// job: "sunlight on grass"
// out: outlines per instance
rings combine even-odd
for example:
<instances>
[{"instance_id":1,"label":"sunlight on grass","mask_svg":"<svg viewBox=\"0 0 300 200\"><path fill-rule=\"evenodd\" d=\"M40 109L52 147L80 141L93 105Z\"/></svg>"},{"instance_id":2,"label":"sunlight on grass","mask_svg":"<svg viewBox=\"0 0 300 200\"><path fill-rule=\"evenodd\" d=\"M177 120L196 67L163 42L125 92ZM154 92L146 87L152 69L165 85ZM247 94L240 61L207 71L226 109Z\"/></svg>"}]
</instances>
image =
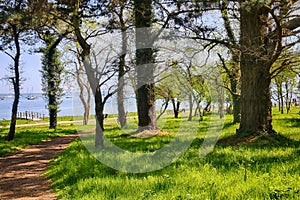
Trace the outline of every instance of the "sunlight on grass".
<instances>
[{"instance_id":1,"label":"sunlight on grass","mask_svg":"<svg viewBox=\"0 0 300 200\"><path fill-rule=\"evenodd\" d=\"M181 124L186 129L190 126L197 126L197 135L190 147L182 156L170 165L158 171L137 174L122 172L108 167L100 162L91 154L87 150L79 138L59 156L53 160L51 166L45 174L53 181L53 187L60 199L148 199L257 199L298 199L300 192L299 181L300 151L299 110L295 109L290 115L275 113L273 119L275 129L280 133L277 144L254 144L233 146L217 145L214 150L203 158L199 158L199 149L203 142L208 129L210 116L206 116L200 123L196 118L193 122ZM129 121L129 125L124 129L118 128L116 122L106 121L106 137L116 145L129 151L146 152L151 152L170 144L180 127L178 119L167 119L162 127L164 131L168 131L171 135L151 137L146 139L128 137L124 132L130 132L136 130L136 125L134 121ZM232 115L227 115L220 139L235 134L238 125L231 125ZM90 137L90 144L93 145L93 137Z\"/></svg>"},{"instance_id":2,"label":"sunlight on grass","mask_svg":"<svg viewBox=\"0 0 300 200\"><path fill-rule=\"evenodd\" d=\"M59 125L56 130L49 130L48 126L41 126L25 127L21 127L17 128L14 139L11 141L6 141L5 138L8 132L8 128L0 130L0 156L6 155L7 154L12 153L25 147L29 145L37 144L38 143L42 141L45 141L51 138L76 133L77 131L75 126L65 125Z\"/></svg>"}]
</instances>

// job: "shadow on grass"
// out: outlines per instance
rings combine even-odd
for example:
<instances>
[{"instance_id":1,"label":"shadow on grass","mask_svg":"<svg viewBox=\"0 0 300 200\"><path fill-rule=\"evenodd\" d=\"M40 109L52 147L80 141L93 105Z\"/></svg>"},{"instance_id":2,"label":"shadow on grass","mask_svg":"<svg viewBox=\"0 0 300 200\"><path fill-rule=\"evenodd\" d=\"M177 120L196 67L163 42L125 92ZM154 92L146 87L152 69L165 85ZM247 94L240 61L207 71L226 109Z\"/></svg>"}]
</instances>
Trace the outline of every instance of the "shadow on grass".
<instances>
[{"instance_id":1,"label":"shadow on grass","mask_svg":"<svg viewBox=\"0 0 300 200\"><path fill-rule=\"evenodd\" d=\"M284 118L276 119L276 122L277 120L279 124L283 124L287 127L294 127L292 128L300 127L300 117L298 118Z\"/></svg>"}]
</instances>

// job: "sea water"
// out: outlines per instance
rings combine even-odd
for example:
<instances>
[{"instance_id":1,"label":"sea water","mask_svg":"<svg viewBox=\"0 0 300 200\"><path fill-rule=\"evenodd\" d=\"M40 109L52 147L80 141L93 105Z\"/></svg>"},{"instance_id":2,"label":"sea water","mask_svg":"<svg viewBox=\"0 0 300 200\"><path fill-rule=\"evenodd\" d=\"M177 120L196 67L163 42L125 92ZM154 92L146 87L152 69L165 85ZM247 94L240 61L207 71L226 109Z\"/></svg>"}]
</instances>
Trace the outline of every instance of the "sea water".
<instances>
[{"instance_id":1,"label":"sea water","mask_svg":"<svg viewBox=\"0 0 300 200\"><path fill-rule=\"evenodd\" d=\"M47 101L41 93L30 93L26 94L22 94L20 97L20 100L18 108L18 112L23 112L27 111L32 112L36 112L46 116L48 116ZM60 111L59 110L58 116L82 116L84 112L82 104L77 93L73 93L63 96L61 99L61 103L59 107ZM11 115L12 106L14 98L13 94L0 94L0 120L10 119ZM117 103L117 99L115 95L108 99L105 105L104 112L106 114L118 114ZM137 112L136 104L136 100L134 96L124 98L124 106L126 112ZM91 105L90 114L93 115L94 113L94 101L92 96L91 101ZM159 109L163 102L162 100L156 100L156 108ZM170 103L168 109L172 109L171 105ZM182 105L183 108L187 106ZM32 97L31 99L28 97Z\"/></svg>"},{"instance_id":2,"label":"sea water","mask_svg":"<svg viewBox=\"0 0 300 200\"><path fill-rule=\"evenodd\" d=\"M20 97L18 108L18 112L23 112L27 111L32 112L36 112L48 116L48 112L46 99L44 97L41 93L33 93L29 94L22 94ZM9 119L10 119L12 110L12 106L14 98L14 94L0 94L0 120ZM66 98L62 97L62 102L60 106L60 110L61 110L58 115L61 116L71 116L73 113L72 102L72 98Z\"/></svg>"}]
</instances>

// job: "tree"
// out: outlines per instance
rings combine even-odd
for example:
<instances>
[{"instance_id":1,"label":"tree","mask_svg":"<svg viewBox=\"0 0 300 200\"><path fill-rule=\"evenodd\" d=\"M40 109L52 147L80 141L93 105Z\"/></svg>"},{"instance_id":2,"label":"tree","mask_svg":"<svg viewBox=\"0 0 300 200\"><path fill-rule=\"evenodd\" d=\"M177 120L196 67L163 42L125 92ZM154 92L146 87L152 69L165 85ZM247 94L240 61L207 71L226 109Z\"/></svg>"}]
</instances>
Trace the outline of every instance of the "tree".
<instances>
[{"instance_id":1,"label":"tree","mask_svg":"<svg viewBox=\"0 0 300 200\"><path fill-rule=\"evenodd\" d=\"M128 12L129 2L122 0L112 0L114 1L110 1L109 7L109 11L113 14L109 21L108 29L111 30L119 29L121 32L121 44L122 53L119 57L118 84L117 100L118 106L118 120L122 128L126 125L126 114L124 106L124 96L125 76L126 72L130 69L126 66L127 42L127 32L128 28L130 25L130 21L132 21L126 12Z\"/></svg>"},{"instance_id":2,"label":"tree","mask_svg":"<svg viewBox=\"0 0 300 200\"><path fill-rule=\"evenodd\" d=\"M157 129L155 107L155 102L154 79L153 75L154 73L154 51L151 47L152 43L151 38L153 38L148 28L151 27L152 21L152 0L134 0L134 13L136 32L136 56L137 98L138 120L138 125L139 127L137 131L140 132L144 130L150 130Z\"/></svg>"},{"instance_id":3,"label":"tree","mask_svg":"<svg viewBox=\"0 0 300 200\"><path fill-rule=\"evenodd\" d=\"M160 77L161 79L156 86L155 93L156 91L156 97L159 98L163 98L164 100L163 108L157 118L158 119L160 118L167 108L169 104L169 101L171 101L173 109L174 114L174 118L178 118L179 116L180 103L184 100L185 93L183 92L185 89L181 83L184 80L178 80L184 78L179 75L181 75L174 66L170 71L169 71L162 73Z\"/></svg>"},{"instance_id":4,"label":"tree","mask_svg":"<svg viewBox=\"0 0 300 200\"><path fill-rule=\"evenodd\" d=\"M76 69L74 75L77 81L78 85L80 89L80 93L79 96L84 108L84 116L83 125L88 125L90 113L90 109L91 93L91 88L89 83L86 79L86 77L82 77L84 73L84 67L81 59L80 58L80 51L78 47L76 47L76 53L75 51L77 63L75 60L75 63ZM84 93L86 90L86 98L84 94Z\"/></svg>"},{"instance_id":5,"label":"tree","mask_svg":"<svg viewBox=\"0 0 300 200\"><path fill-rule=\"evenodd\" d=\"M96 126L95 147L100 147L104 146L104 117L103 113L105 104L110 97L118 91L112 86L108 87L108 89L105 94L101 91L103 86L110 80L114 77L117 72L116 67L117 63L115 59L110 61L106 60L103 66L100 66L97 59L98 53L93 52L91 46L88 42L88 39L92 37L99 36L99 32L96 31L96 33L91 29L89 34L85 37L81 28L81 10L84 6L83 2L78 1L73 5L69 5L72 9L72 17L70 22L74 29L74 33L77 41L81 48L80 56L87 74L87 77L91 87L95 102ZM95 62L93 64L91 59ZM108 54L112 52L108 52Z\"/></svg>"},{"instance_id":6,"label":"tree","mask_svg":"<svg viewBox=\"0 0 300 200\"><path fill-rule=\"evenodd\" d=\"M177 17L178 24L192 31L196 34L192 38L207 42L206 47L210 49L220 45L227 47L232 54L232 58L236 57L239 62L239 68L241 75L241 93L240 97L241 109L241 120L240 127L237 133L241 137L252 135L261 132L274 132L272 125L271 111L270 90L269 90L272 74L271 67L280 55L283 49L288 49L298 43L300 19L296 12L299 11L299 5L294 1L265 1L254 0L250 1L228 1L228 5L224 6L224 2L207 7L202 7L202 12L192 11L190 15L192 18L189 20L185 20L187 15ZM204 16L198 13L204 13L213 12L217 10L222 12L222 16L224 23L223 27L216 26L212 23L210 24L200 19ZM229 22L229 18L234 22L232 27L238 27L234 31L230 31ZM195 2L191 7L200 10L199 2ZM238 42L234 43L234 38L239 38ZM227 33L226 37L222 36L225 30ZM233 53L232 50L238 53Z\"/></svg>"},{"instance_id":7,"label":"tree","mask_svg":"<svg viewBox=\"0 0 300 200\"><path fill-rule=\"evenodd\" d=\"M270 98L270 86L272 74L271 71L271 67L280 55L284 47L283 38L290 37L295 34L297 34L297 29L300 24L300 17L288 17L294 7L295 2L289 1L282 1L278 2L272 1L271 4L264 3L260 1L251 1L247 2L242 2L240 8L240 27L241 35L240 39L241 51L241 114L241 121L238 133L241 136L245 136L254 135L262 131L270 133L274 132L272 125L272 121L271 108L272 104ZM290 43L285 45L286 49L292 46L299 41L294 40Z\"/></svg>"},{"instance_id":8,"label":"tree","mask_svg":"<svg viewBox=\"0 0 300 200\"><path fill-rule=\"evenodd\" d=\"M42 78L43 90L48 101L49 119L50 117L49 124L49 129L56 129L57 123L57 114L59 111L59 104L61 103L60 98L61 98L63 89L61 87L61 75L63 71L63 68L60 63L60 56L57 50L57 47L63 38L66 34L59 35L56 39L48 30L45 34L40 36L46 44L46 48L43 49L44 55L42 59L42 68L41 72L42 74Z\"/></svg>"},{"instance_id":9,"label":"tree","mask_svg":"<svg viewBox=\"0 0 300 200\"><path fill-rule=\"evenodd\" d=\"M276 71L276 73L273 73L272 80L273 78L273 85L271 85L271 89L273 93L276 93L276 98L274 98L277 102L278 104L279 112L284 113L284 107L286 108L286 112L289 113L291 106L293 94L293 90L296 85L296 79L298 71L299 60L298 55L292 52L284 52L280 57L273 65L271 70L276 69L281 69ZM285 101L285 106L284 104Z\"/></svg>"},{"instance_id":10,"label":"tree","mask_svg":"<svg viewBox=\"0 0 300 200\"><path fill-rule=\"evenodd\" d=\"M16 1L0 1L0 22L1 46L0 50L2 50L6 54L13 60L13 64L11 68L13 75L8 79L12 82L14 91L14 99L12 107L12 112L9 132L7 136L7 140L9 141L13 140L15 132L16 126L17 114L20 95L20 89L21 81L20 70L21 48L22 41L25 37L32 27L34 21L32 16L30 14L35 7L27 2L22 0ZM27 37L28 44L31 41L29 41Z\"/></svg>"}]
</instances>

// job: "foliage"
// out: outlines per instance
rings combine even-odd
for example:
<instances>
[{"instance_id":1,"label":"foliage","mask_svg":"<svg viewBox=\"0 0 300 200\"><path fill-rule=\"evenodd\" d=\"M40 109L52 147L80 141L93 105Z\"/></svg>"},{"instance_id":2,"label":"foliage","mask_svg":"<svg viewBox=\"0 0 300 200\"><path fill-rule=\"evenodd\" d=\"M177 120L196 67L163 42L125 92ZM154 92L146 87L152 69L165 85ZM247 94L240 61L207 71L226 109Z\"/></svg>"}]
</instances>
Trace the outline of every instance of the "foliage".
<instances>
[{"instance_id":1,"label":"foliage","mask_svg":"<svg viewBox=\"0 0 300 200\"><path fill-rule=\"evenodd\" d=\"M56 128L56 123L57 114L59 111L59 104L61 103L60 99L63 94L63 90L61 86L62 79L61 77L63 70L63 68L60 63L60 56L57 50L57 46L62 39L62 36L56 39L49 31L43 37L44 42L46 43L46 48L43 49L44 54L42 60L42 68L41 72L42 76L42 83L44 95L48 101L48 105L50 120L50 128Z\"/></svg>"}]
</instances>

